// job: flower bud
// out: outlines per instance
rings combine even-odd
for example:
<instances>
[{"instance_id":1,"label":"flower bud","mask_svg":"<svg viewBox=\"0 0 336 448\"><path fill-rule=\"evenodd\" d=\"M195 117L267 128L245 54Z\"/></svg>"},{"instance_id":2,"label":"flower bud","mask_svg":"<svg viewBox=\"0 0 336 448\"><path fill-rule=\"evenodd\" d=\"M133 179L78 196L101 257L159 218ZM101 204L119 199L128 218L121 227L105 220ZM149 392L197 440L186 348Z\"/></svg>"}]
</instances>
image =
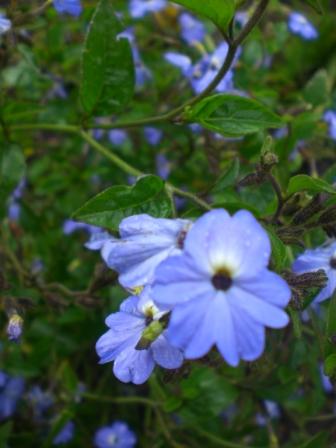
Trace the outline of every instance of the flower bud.
<instances>
[{"instance_id":1,"label":"flower bud","mask_svg":"<svg viewBox=\"0 0 336 448\"><path fill-rule=\"evenodd\" d=\"M10 341L13 341L18 342L21 336L23 327L23 319L16 313L15 313L10 317L9 322L7 328L7 334Z\"/></svg>"},{"instance_id":2,"label":"flower bud","mask_svg":"<svg viewBox=\"0 0 336 448\"><path fill-rule=\"evenodd\" d=\"M307 203L309 204L306 205L295 214L292 220L293 225L305 224L307 221L309 219L317 213L321 211L323 206L323 203L321 199L321 196L319 194L315 196Z\"/></svg>"}]
</instances>

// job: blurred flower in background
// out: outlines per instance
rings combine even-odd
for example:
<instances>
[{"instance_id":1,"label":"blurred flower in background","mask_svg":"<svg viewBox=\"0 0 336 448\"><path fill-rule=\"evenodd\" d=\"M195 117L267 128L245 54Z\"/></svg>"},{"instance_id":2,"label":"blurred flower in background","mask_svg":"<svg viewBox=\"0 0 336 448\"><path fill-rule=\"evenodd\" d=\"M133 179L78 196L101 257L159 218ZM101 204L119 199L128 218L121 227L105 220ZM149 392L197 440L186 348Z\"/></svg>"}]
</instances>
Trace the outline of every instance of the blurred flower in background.
<instances>
[{"instance_id":1,"label":"blurred flower in background","mask_svg":"<svg viewBox=\"0 0 336 448\"><path fill-rule=\"evenodd\" d=\"M117 421L112 424L108 426L104 426L97 431L94 438L94 444L96 448L133 448L136 443L136 438L135 434L131 431L126 423L119 421Z\"/></svg>"},{"instance_id":2,"label":"blurred flower in background","mask_svg":"<svg viewBox=\"0 0 336 448\"><path fill-rule=\"evenodd\" d=\"M0 371L0 420L3 420L12 416L16 410L18 402L21 398L24 391L24 387L25 383L23 378L15 376L15 377L8 375L2 371Z\"/></svg>"},{"instance_id":3,"label":"blurred flower in background","mask_svg":"<svg viewBox=\"0 0 336 448\"><path fill-rule=\"evenodd\" d=\"M292 12L289 16L288 21L288 27L290 31L294 34L298 35L306 40L312 40L317 39L318 33L315 27L309 22L305 16L300 13L296 12Z\"/></svg>"},{"instance_id":4,"label":"blurred flower in background","mask_svg":"<svg viewBox=\"0 0 336 448\"><path fill-rule=\"evenodd\" d=\"M66 13L76 17L80 15L82 10L82 8L80 0L53 0L53 3L56 10L59 14Z\"/></svg>"}]
</instances>

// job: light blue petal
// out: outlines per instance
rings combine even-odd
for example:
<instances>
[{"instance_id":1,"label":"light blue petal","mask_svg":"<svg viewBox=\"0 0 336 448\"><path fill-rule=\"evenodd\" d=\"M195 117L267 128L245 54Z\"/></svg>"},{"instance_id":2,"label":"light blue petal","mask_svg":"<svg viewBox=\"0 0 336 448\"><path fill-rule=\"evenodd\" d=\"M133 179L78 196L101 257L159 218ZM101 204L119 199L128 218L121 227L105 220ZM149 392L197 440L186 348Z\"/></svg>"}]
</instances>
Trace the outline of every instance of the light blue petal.
<instances>
[{"instance_id":1,"label":"light blue petal","mask_svg":"<svg viewBox=\"0 0 336 448\"><path fill-rule=\"evenodd\" d=\"M152 291L154 301L159 304L169 306L183 303L209 292L213 290L208 273L200 272L194 264L194 259L182 254L181 256L169 257L159 265L155 272Z\"/></svg>"},{"instance_id":2,"label":"light blue petal","mask_svg":"<svg viewBox=\"0 0 336 448\"><path fill-rule=\"evenodd\" d=\"M151 348L154 360L159 365L167 369L177 369L182 365L183 361L183 355L181 350L173 346L169 343L164 335L161 335L157 340L152 343Z\"/></svg>"},{"instance_id":3,"label":"light blue petal","mask_svg":"<svg viewBox=\"0 0 336 448\"><path fill-rule=\"evenodd\" d=\"M151 374L153 370L155 365L152 354L150 350L136 350L131 347L119 354L117 358L114 363L113 370L116 377L121 381L126 383L131 382L135 384L142 384L148 379Z\"/></svg>"},{"instance_id":4,"label":"light blue petal","mask_svg":"<svg viewBox=\"0 0 336 448\"><path fill-rule=\"evenodd\" d=\"M281 309L259 298L255 295L247 291L242 289L238 286L233 286L228 293L228 300L231 306L237 308L237 312L246 313L255 321L260 324L273 328L281 328L287 325L289 320L288 315Z\"/></svg>"},{"instance_id":5,"label":"light blue petal","mask_svg":"<svg viewBox=\"0 0 336 448\"><path fill-rule=\"evenodd\" d=\"M283 307L287 306L291 297L291 291L287 283L278 275L266 269L265 268L257 277L251 278L243 278L237 280L237 285L244 290L245 290L265 301L276 306Z\"/></svg>"}]
</instances>

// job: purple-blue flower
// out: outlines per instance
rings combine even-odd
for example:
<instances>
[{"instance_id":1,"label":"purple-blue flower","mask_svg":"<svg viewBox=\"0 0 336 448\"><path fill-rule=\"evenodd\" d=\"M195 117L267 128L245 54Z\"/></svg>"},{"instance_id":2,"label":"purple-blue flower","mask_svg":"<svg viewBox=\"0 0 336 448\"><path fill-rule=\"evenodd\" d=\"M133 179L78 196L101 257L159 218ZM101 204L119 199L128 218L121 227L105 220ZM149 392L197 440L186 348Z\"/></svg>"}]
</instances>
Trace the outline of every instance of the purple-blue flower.
<instances>
[{"instance_id":1,"label":"purple-blue flower","mask_svg":"<svg viewBox=\"0 0 336 448\"><path fill-rule=\"evenodd\" d=\"M147 13L157 12L162 10L163 9L167 6L167 4L166 0L130 0L129 7L130 15L134 18L140 18L144 17Z\"/></svg>"},{"instance_id":2,"label":"purple-blue flower","mask_svg":"<svg viewBox=\"0 0 336 448\"><path fill-rule=\"evenodd\" d=\"M98 227L84 223L79 222L72 220L68 219L64 221L63 226L63 232L65 235L69 235L75 232L75 231L82 230L87 232L90 234L99 233L103 231Z\"/></svg>"},{"instance_id":3,"label":"purple-blue flower","mask_svg":"<svg viewBox=\"0 0 336 448\"><path fill-rule=\"evenodd\" d=\"M182 353L178 348L172 347L166 338L163 319L167 311L159 308L155 305L151 297L150 290L147 286L139 296L131 296L121 304L120 311L109 315L105 321L109 329L97 342L96 349L102 363L114 361L113 372L120 381L127 383L142 384L149 378L156 364L167 369L175 369L181 366L183 359Z\"/></svg>"},{"instance_id":4,"label":"purple-blue flower","mask_svg":"<svg viewBox=\"0 0 336 448\"><path fill-rule=\"evenodd\" d=\"M184 41L189 44L193 44L196 42L200 42L204 39L205 33L205 28L203 23L193 17L193 16L186 12L183 12L179 17L179 23L181 31L181 35Z\"/></svg>"},{"instance_id":5,"label":"purple-blue flower","mask_svg":"<svg viewBox=\"0 0 336 448\"><path fill-rule=\"evenodd\" d=\"M82 8L80 0L53 0L53 3L55 8L58 13L63 14L61 13L66 13L71 15L77 17L81 14Z\"/></svg>"},{"instance_id":6,"label":"purple-blue flower","mask_svg":"<svg viewBox=\"0 0 336 448\"><path fill-rule=\"evenodd\" d=\"M21 336L23 328L23 320L21 316L20 316L15 312L10 316L7 328L7 335L9 340L11 341L18 342Z\"/></svg>"},{"instance_id":7,"label":"purple-blue flower","mask_svg":"<svg viewBox=\"0 0 336 448\"><path fill-rule=\"evenodd\" d=\"M62 428L52 441L53 445L62 445L67 443L72 440L74 436L75 426L73 422L72 421L68 421Z\"/></svg>"},{"instance_id":8,"label":"purple-blue flower","mask_svg":"<svg viewBox=\"0 0 336 448\"><path fill-rule=\"evenodd\" d=\"M336 140L336 111L330 110L329 110L325 112L323 117L325 122L329 125L329 136L332 138L330 139Z\"/></svg>"},{"instance_id":9,"label":"purple-blue flower","mask_svg":"<svg viewBox=\"0 0 336 448\"><path fill-rule=\"evenodd\" d=\"M108 426L104 426L97 431L94 437L94 443L96 448L133 448L136 443L136 437L133 431L131 431L126 423L119 421L117 421L112 424Z\"/></svg>"},{"instance_id":10,"label":"purple-blue flower","mask_svg":"<svg viewBox=\"0 0 336 448\"><path fill-rule=\"evenodd\" d=\"M124 144L128 137L127 134L127 132L121 129L113 129L108 132L108 138L109 140L113 145L120 146Z\"/></svg>"},{"instance_id":11,"label":"purple-blue flower","mask_svg":"<svg viewBox=\"0 0 336 448\"><path fill-rule=\"evenodd\" d=\"M20 200L22 196L27 183L25 178L23 178L19 183L12 193L9 199L8 208L7 212L9 220L14 221L14 222L18 221L20 216L21 210Z\"/></svg>"},{"instance_id":12,"label":"purple-blue flower","mask_svg":"<svg viewBox=\"0 0 336 448\"><path fill-rule=\"evenodd\" d=\"M18 403L24 391L24 379L20 377L12 377L3 372L0 372L0 421L5 419L11 417L15 411Z\"/></svg>"},{"instance_id":13,"label":"purple-blue flower","mask_svg":"<svg viewBox=\"0 0 336 448\"><path fill-rule=\"evenodd\" d=\"M134 288L148 284L152 281L154 272L159 263L169 256L180 254L185 237L191 225L191 221L180 219L172 219L154 218L146 214L141 214L129 217L122 220L119 227L120 239L107 240L102 248L102 256L108 266L119 273L119 282L126 288Z\"/></svg>"},{"instance_id":14,"label":"purple-blue flower","mask_svg":"<svg viewBox=\"0 0 336 448\"><path fill-rule=\"evenodd\" d=\"M294 34L298 35L306 40L313 40L318 37L318 33L315 27L309 22L305 16L300 13L296 12L292 12L289 16L288 21L288 27L290 31Z\"/></svg>"},{"instance_id":15,"label":"purple-blue flower","mask_svg":"<svg viewBox=\"0 0 336 448\"><path fill-rule=\"evenodd\" d=\"M330 379L324 372L323 364L320 364L319 368L320 372L321 379L322 385L323 388L326 393L330 393L334 391L334 387L330 380Z\"/></svg>"},{"instance_id":16,"label":"purple-blue flower","mask_svg":"<svg viewBox=\"0 0 336 448\"><path fill-rule=\"evenodd\" d=\"M163 133L161 132L163 131L154 127L153 127L148 126L144 128L144 136L146 140L151 146L155 146L159 144L162 138Z\"/></svg>"},{"instance_id":17,"label":"purple-blue flower","mask_svg":"<svg viewBox=\"0 0 336 448\"><path fill-rule=\"evenodd\" d=\"M54 404L54 400L51 394L47 391L43 391L40 386L34 385L30 390L27 395L27 397L32 407L34 414L35 419L38 420L42 419L46 411Z\"/></svg>"},{"instance_id":18,"label":"purple-blue flower","mask_svg":"<svg viewBox=\"0 0 336 448\"><path fill-rule=\"evenodd\" d=\"M141 57L136 41L133 28L128 28L118 35L120 37L127 38L129 41L132 49L133 59L135 69L136 87L138 90L142 88L144 84L152 78L152 75L150 71L144 64Z\"/></svg>"},{"instance_id":19,"label":"purple-blue flower","mask_svg":"<svg viewBox=\"0 0 336 448\"><path fill-rule=\"evenodd\" d=\"M171 169L171 165L165 154L159 152L156 156L155 160L156 164L156 171L157 173L162 179L167 180L169 176Z\"/></svg>"},{"instance_id":20,"label":"purple-blue flower","mask_svg":"<svg viewBox=\"0 0 336 448\"><path fill-rule=\"evenodd\" d=\"M292 269L295 273L300 274L308 272L314 272L323 269L327 275L328 279L326 286L322 289L314 299L314 303L318 303L331 297L336 288L336 241L328 246L324 246L313 249L308 249L298 257L292 265Z\"/></svg>"},{"instance_id":21,"label":"purple-blue flower","mask_svg":"<svg viewBox=\"0 0 336 448\"><path fill-rule=\"evenodd\" d=\"M118 240L115 238L107 232L96 232L91 234L90 238L84 245L87 249L95 251L96 250L101 250L106 242L110 240Z\"/></svg>"},{"instance_id":22,"label":"purple-blue flower","mask_svg":"<svg viewBox=\"0 0 336 448\"><path fill-rule=\"evenodd\" d=\"M172 64L179 68L184 76L188 79L194 91L198 94L202 92L214 79L223 64L228 51L228 46L226 42L222 42L215 50L212 54L206 54L196 63L194 65L189 57L175 52L169 52L165 53L165 59ZM215 90L219 92L229 91L234 89L233 80L233 71L229 70L225 76L217 86Z\"/></svg>"},{"instance_id":23,"label":"purple-blue flower","mask_svg":"<svg viewBox=\"0 0 336 448\"><path fill-rule=\"evenodd\" d=\"M0 35L4 34L10 30L11 26L12 25L10 20L6 18L3 14L0 14Z\"/></svg>"},{"instance_id":24,"label":"purple-blue flower","mask_svg":"<svg viewBox=\"0 0 336 448\"><path fill-rule=\"evenodd\" d=\"M265 326L278 329L288 324L288 317L283 308L288 304L291 294L289 287L281 277L267 269L271 253L271 246L267 233L250 212L242 210L231 216L224 209L216 209L205 214L195 222L185 238L183 255L170 257L161 263L155 271L153 286L153 296L159 305L173 308L167 332L168 339L175 346L185 350L185 357L191 359L203 357L215 344L228 364L236 367L241 359L252 362L262 354L265 344Z\"/></svg>"}]
</instances>

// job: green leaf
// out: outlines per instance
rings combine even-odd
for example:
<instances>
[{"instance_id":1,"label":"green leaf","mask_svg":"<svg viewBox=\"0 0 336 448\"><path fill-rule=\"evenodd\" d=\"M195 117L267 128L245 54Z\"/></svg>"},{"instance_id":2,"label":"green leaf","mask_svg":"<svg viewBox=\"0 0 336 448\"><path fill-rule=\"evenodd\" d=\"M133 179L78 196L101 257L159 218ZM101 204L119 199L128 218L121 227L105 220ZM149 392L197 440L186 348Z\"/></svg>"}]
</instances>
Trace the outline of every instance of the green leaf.
<instances>
[{"instance_id":1,"label":"green leaf","mask_svg":"<svg viewBox=\"0 0 336 448\"><path fill-rule=\"evenodd\" d=\"M220 133L225 136L232 137L236 137L258 132L264 129L281 127L284 124L280 117L275 114L265 106L252 99L226 94L216 94L204 99L189 109L185 113L185 119L191 122L195 122L212 131Z\"/></svg>"},{"instance_id":2,"label":"green leaf","mask_svg":"<svg viewBox=\"0 0 336 448\"><path fill-rule=\"evenodd\" d=\"M277 271L283 270L288 261L287 251L286 246L278 236L275 231L273 227L269 226L265 226L267 231L271 242L272 252L272 260L274 264Z\"/></svg>"},{"instance_id":3,"label":"green leaf","mask_svg":"<svg viewBox=\"0 0 336 448\"><path fill-rule=\"evenodd\" d=\"M219 177L211 191L213 192L211 193L216 193L221 191L230 186L233 185L238 176L239 173L240 163L238 158L235 158L231 163L225 172Z\"/></svg>"},{"instance_id":4,"label":"green leaf","mask_svg":"<svg viewBox=\"0 0 336 448\"><path fill-rule=\"evenodd\" d=\"M324 355L326 359L332 354L336 354L336 346L334 342L336 337L336 318L335 320L336 312L336 293L334 293L329 302L327 317L326 338L325 340Z\"/></svg>"},{"instance_id":5,"label":"green leaf","mask_svg":"<svg viewBox=\"0 0 336 448\"><path fill-rule=\"evenodd\" d=\"M323 14L324 12L324 8L322 2L319 0L306 0L307 3L319 14Z\"/></svg>"},{"instance_id":6,"label":"green leaf","mask_svg":"<svg viewBox=\"0 0 336 448\"><path fill-rule=\"evenodd\" d=\"M316 106L327 103L329 101L330 95L329 88L328 75L326 70L323 69L316 72L313 77L309 80L305 87L303 92L303 96L306 101L310 103L314 106Z\"/></svg>"},{"instance_id":7,"label":"green leaf","mask_svg":"<svg viewBox=\"0 0 336 448\"><path fill-rule=\"evenodd\" d=\"M92 19L88 32L82 57L80 98L85 111L89 114L107 115L122 110L131 99L134 91L134 67L131 47L128 39L116 37L121 30L120 25L115 15L110 0L100 0Z\"/></svg>"},{"instance_id":8,"label":"green leaf","mask_svg":"<svg viewBox=\"0 0 336 448\"><path fill-rule=\"evenodd\" d=\"M304 191L308 191L312 193L316 193L325 192L331 194L336 194L336 190L329 184L325 181L321 179L313 178L307 175L302 174L292 177L289 182L287 192L289 194L293 194L297 192Z\"/></svg>"},{"instance_id":9,"label":"green leaf","mask_svg":"<svg viewBox=\"0 0 336 448\"><path fill-rule=\"evenodd\" d=\"M335 377L336 371L336 355L335 353L330 355L325 359L324 368L325 374L330 377Z\"/></svg>"},{"instance_id":10,"label":"green leaf","mask_svg":"<svg viewBox=\"0 0 336 448\"><path fill-rule=\"evenodd\" d=\"M26 167L25 163L25 159L23 153L21 149L18 145L14 144L4 144L0 148L0 215L4 213L6 202L9 195L15 188L24 176Z\"/></svg>"},{"instance_id":11,"label":"green leaf","mask_svg":"<svg viewBox=\"0 0 336 448\"><path fill-rule=\"evenodd\" d=\"M129 216L142 213L146 213L155 217L170 217L172 212L170 200L165 191L164 182L161 178L153 175L148 175L140 178L134 186L114 186L107 189L90 200L74 213L73 217L81 221L94 225L103 227L113 231L117 231L121 220Z\"/></svg>"},{"instance_id":12,"label":"green leaf","mask_svg":"<svg viewBox=\"0 0 336 448\"><path fill-rule=\"evenodd\" d=\"M199 14L209 19L216 24L222 29L225 29L232 18L234 14L235 10L235 4L234 0L209 0L205 1L195 0L173 0L174 2L179 4L187 8L197 14Z\"/></svg>"}]
</instances>

